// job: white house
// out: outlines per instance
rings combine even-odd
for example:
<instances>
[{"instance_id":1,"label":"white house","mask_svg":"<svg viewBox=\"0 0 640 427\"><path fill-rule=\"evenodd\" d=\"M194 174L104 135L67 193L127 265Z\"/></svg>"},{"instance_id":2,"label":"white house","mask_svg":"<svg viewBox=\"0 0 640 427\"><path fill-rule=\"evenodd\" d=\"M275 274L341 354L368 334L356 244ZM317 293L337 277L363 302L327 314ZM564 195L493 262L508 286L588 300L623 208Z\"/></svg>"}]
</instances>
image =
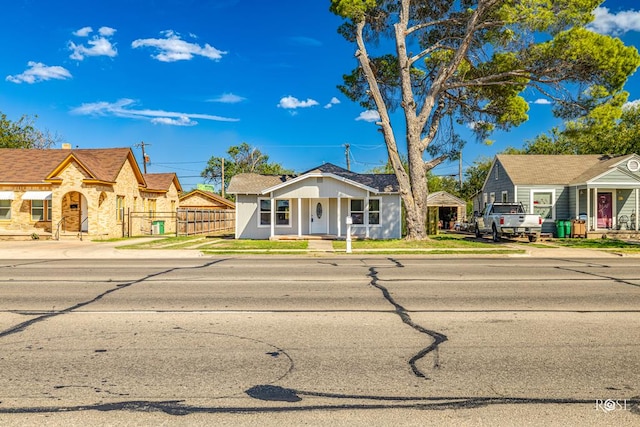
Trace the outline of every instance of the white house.
<instances>
[{"instance_id":1,"label":"white house","mask_svg":"<svg viewBox=\"0 0 640 427\"><path fill-rule=\"evenodd\" d=\"M327 163L296 176L288 175L263 175L251 173L239 174L231 179L227 192L236 196L236 238L249 239L277 239L286 236L300 238L311 235L319 235L340 238L345 237L347 228L346 217L352 217L352 236L361 238L388 239L401 237L401 201L397 179L394 174L361 174Z\"/></svg>"}]
</instances>

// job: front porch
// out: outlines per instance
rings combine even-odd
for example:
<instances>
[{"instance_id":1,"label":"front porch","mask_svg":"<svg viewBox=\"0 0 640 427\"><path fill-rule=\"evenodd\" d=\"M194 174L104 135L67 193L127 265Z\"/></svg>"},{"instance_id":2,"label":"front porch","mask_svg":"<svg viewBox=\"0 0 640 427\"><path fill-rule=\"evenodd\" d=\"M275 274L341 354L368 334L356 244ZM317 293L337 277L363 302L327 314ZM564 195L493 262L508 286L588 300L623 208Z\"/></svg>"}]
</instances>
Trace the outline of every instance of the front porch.
<instances>
[{"instance_id":1,"label":"front porch","mask_svg":"<svg viewBox=\"0 0 640 427\"><path fill-rule=\"evenodd\" d=\"M639 225L637 219L640 212L640 189L636 187L624 186L618 186L614 188L606 187L592 187L588 185L575 188L575 218L585 220L588 238L606 236L631 236L622 238L637 238L640 234Z\"/></svg>"}]
</instances>

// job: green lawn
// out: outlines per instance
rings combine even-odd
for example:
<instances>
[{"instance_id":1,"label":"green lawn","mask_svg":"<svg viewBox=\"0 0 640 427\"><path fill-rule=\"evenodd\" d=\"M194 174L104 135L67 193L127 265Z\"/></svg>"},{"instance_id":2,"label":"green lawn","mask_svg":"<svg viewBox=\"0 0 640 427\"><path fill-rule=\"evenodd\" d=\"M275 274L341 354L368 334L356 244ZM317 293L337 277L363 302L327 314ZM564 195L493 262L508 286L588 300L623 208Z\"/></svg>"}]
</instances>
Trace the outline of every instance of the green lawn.
<instances>
[{"instance_id":1,"label":"green lawn","mask_svg":"<svg viewBox=\"0 0 640 427\"><path fill-rule=\"evenodd\" d=\"M640 254L640 244L628 242L617 239L581 239L570 238L566 239L557 239L552 242L555 247L559 246L575 248L596 249L600 249L609 252L624 254L635 255Z\"/></svg>"},{"instance_id":2,"label":"green lawn","mask_svg":"<svg viewBox=\"0 0 640 427\"><path fill-rule=\"evenodd\" d=\"M212 250L216 251L233 250L256 250L260 251L271 250L303 250L307 248L308 242L303 240L281 241L257 240L240 240L214 237L210 238L203 236L183 236L179 237L172 237L160 238L145 242L128 244L130 245L119 246L120 249L194 249L206 251Z\"/></svg>"},{"instance_id":3,"label":"green lawn","mask_svg":"<svg viewBox=\"0 0 640 427\"><path fill-rule=\"evenodd\" d=\"M553 244L560 246L577 248L600 249L636 249L640 250L640 244L635 243L631 243L616 239L582 239L571 238L567 239L557 239L553 241Z\"/></svg>"}]
</instances>

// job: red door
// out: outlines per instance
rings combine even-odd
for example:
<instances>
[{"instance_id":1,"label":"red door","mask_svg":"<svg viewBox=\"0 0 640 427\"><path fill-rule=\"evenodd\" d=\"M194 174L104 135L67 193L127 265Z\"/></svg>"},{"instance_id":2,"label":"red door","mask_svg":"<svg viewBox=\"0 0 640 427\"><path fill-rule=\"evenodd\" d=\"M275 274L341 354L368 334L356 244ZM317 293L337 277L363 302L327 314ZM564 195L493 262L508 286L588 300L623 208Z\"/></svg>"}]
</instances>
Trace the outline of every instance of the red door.
<instances>
[{"instance_id":1,"label":"red door","mask_svg":"<svg viewBox=\"0 0 640 427\"><path fill-rule=\"evenodd\" d=\"M612 224L612 193L600 193L599 191L598 195L597 218L597 228L602 229L611 228Z\"/></svg>"}]
</instances>

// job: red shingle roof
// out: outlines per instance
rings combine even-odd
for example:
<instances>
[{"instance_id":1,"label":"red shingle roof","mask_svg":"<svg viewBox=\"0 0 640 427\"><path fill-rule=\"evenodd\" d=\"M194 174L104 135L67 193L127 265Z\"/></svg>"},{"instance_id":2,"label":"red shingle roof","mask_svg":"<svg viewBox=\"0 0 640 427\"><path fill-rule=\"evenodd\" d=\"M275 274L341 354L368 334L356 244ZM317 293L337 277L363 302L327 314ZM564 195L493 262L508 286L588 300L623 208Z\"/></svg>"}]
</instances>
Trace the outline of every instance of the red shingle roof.
<instances>
[{"instance_id":1,"label":"red shingle roof","mask_svg":"<svg viewBox=\"0 0 640 427\"><path fill-rule=\"evenodd\" d=\"M54 178L53 173L66 162L74 159L81 164L94 179L107 182L115 182L118 174L129 157L133 158L134 168L138 168L130 148L86 149L75 149L71 150L63 149L6 149L0 149L0 162L3 166L0 170L0 183L42 183L48 178Z\"/></svg>"},{"instance_id":2,"label":"red shingle roof","mask_svg":"<svg viewBox=\"0 0 640 427\"><path fill-rule=\"evenodd\" d=\"M181 192L181 187L175 173L157 173L155 174L144 174L143 176L147 185L145 186L150 190L169 191L171 184L175 181L177 190Z\"/></svg>"}]
</instances>

